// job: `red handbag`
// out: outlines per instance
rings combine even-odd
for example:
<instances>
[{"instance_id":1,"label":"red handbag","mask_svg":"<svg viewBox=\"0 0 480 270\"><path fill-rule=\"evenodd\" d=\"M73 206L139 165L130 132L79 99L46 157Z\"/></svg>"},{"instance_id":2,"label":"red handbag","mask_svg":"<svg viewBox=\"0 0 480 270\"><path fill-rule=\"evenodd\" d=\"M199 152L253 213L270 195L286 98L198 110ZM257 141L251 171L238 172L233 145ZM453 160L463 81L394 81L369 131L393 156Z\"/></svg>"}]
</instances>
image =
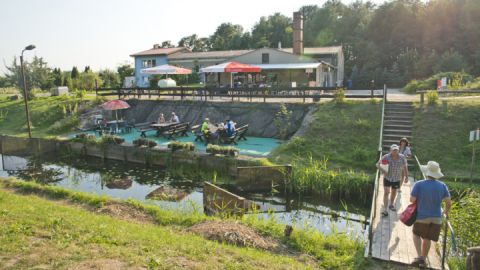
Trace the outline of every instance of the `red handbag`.
<instances>
[{"instance_id":1,"label":"red handbag","mask_svg":"<svg viewBox=\"0 0 480 270\"><path fill-rule=\"evenodd\" d=\"M413 204L408 205L406 209L400 214L400 218L401 222L408 226L412 226L415 223L417 215L417 207L416 203L411 203Z\"/></svg>"}]
</instances>

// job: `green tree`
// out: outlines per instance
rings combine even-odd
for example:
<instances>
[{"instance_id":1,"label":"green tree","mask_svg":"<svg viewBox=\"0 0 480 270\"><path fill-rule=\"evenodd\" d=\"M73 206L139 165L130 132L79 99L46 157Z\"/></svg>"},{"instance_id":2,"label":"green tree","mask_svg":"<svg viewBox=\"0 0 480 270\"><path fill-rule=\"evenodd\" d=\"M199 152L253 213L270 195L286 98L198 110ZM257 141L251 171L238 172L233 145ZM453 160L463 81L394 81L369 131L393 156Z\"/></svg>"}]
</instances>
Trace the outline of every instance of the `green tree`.
<instances>
[{"instance_id":1,"label":"green tree","mask_svg":"<svg viewBox=\"0 0 480 270\"><path fill-rule=\"evenodd\" d=\"M467 63L462 55L456 51L452 49L448 51L444 52L434 67L434 73L454 71L453 72L467 71L468 67Z\"/></svg>"},{"instance_id":2,"label":"green tree","mask_svg":"<svg viewBox=\"0 0 480 270\"><path fill-rule=\"evenodd\" d=\"M281 41L282 47L292 47L292 35L293 31L292 26L292 19L279 13L276 13L268 17L261 17L259 22L255 24L252 30L251 39L252 39L251 44L256 48L264 47L264 46L276 48Z\"/></svg>"},{"instance_id":3,"label":"green tree","mask_svg":"<svg viewBox=\"0 0 480 270\"><path fill-rule=\"evenodd\" d=\"M210 41L212 50L222 50L241 49L242 45L243 27L229 23L222 23L216 30L212 36L210 37Z\"/></svg>"},{"instance_id":4,"label":"green tree","mask_svg":"<svg viewBox=\"0 0 480 270\"><path fill-rule=\"evenodd\" d=\"M27 92L28 98L32 97L30 94L32 89L35 88L46 90L52 87L54 79L52 73L52 71L42 57L34 56L31 62L25 61L24 62L25 77L27 85ZM18 62L14 59L11 66L6 66L7 70L6 78L11 84L16 86L19 88L23 88L23 79L21 75L21 67Z\"/></svg>"},{"instance_id":5,"label":"green tree","mask_svg":"<svg viewBox=\"0 0 480 270\"><path fill-rule=\"evenodd\" d=\"M107 88L113 88L121 86L121 82L119 74L111 70L107 69L99 71L99 76L103 82L104 83L100 85L100 84L97 86L101 86Z\"/></svg>"},{"instance_id":6,"label":"green tree","mask_svg":"<svg viewBox=\"0 0 480 270\"><path fill-rule=\"evenodd\" d=\"M118 67L117 66L117 71L119 76L120 82L120 84L123 84L125 80L125 77L132 76L134 76L134 73L135 71L133 67L130 66L132 65L126 64L125 64Z\"/></svg>"},{"instance_id":7,"label":"green tree","mask_svg":"<svg viewBox=\"0 0 480 270\"><path fill-rule=\"evenodd\" d=\"M70 79L77 79L79 76L79 72L76 66L75 65L72 69L70 77L72 78Z\"/></svg>"},{"instance_id":8,"label":"green tree","mask_svg":"<svg viewBox=\"0 0 480 270\"><path fill-rule=\"evenodd\" d=\"M52 74L53 72L53 76L54 80L53 82L55 86L62 86L64 83L64 79L62 71L61 72L60 68L54 68Z\"/></svg>"},{"instance_id":9,"label":"green tree","mask_svg":"<svg viewBox=\"0 0 480 270\"><path fill-rule=\"evenodd\" d=\"M91 71L87 72L84 72L79 75L79 78L76 79L73 84L73 89L80 90L94 90L95 88L96 82L98 86L99 85L103 85L103 81L99 76L98 74Z\"/></svg>"},{"instance_id":10,"label":"green tree","mask_svg":"<svg viewBox=\"0 0 480 270\"><path fill-rule=\"evenodd\" d=\"M170 40L165 40L167 41L163 41L161 44L161 48L171 48L175 47Z\"/></svg>"}]
</instances>

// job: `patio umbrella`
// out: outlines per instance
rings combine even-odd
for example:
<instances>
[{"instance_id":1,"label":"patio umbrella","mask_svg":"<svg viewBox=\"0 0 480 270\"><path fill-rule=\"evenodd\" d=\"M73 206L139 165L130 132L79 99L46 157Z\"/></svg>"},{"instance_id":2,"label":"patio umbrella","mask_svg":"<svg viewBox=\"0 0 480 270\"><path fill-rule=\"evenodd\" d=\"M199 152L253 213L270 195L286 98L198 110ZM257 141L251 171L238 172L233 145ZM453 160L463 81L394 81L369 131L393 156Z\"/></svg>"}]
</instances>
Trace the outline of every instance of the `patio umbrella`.
<instances>
[{"instance_id":1,"label":"patio umbrella","mask_svg":"<svg viewBox=\"0 0 480 270\"><path fill-rule=\"evenodd\" d=\"M102 104L102 107L106 110L115 110L116 119L118 122L118 119L117 110L130 108L130 105L126 102L122 100L110 100L112 101L108 101Z\"/></svg>"},{"instance_id":2,"label":"patio umbrella","mask_svg":"<svg viewBox=\"0 0 480 270\"><path fill-rule=\"evenodd\" d=\"M193 70L188 69L165 64L166 65L155 66L157 67L146 68L141 70L141 73L146 74L173 74L191 74Z\"/></svg>"},{"instance_id":3,"label":"patio umbrella","mask_svg":"<svg viewBox=\"0 0 480 270\"><path fill-rule=\"evenodd\" d=\"M207 73L217 73L230 72L231 74L231 85L233 85L233 81L232 72L246 73L255 72L260 72L261 68L257 66L245 64L233 61L229 62L228 62L203 68L200 69L200 72Z\"/></svg>"}]
</instances>

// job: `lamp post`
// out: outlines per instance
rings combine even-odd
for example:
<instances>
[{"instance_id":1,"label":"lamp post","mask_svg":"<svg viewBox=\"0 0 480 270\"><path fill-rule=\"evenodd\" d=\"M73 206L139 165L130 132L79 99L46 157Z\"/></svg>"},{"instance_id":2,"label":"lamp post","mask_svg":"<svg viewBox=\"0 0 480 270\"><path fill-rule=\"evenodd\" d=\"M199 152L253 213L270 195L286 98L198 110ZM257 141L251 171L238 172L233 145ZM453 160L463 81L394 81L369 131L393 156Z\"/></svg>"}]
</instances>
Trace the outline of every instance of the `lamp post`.
<instances>
[{"instance_id":1,"label":"lamp post","mask_svg":"<svg viewBox=\"0 0 480 270\"><path fill-rule=\"evenodd\" d=\"M20 58L21 66L21 70L23 82L24 101L25 105L25 109L26 113L27 123L29 138L33 137L32 136L31 131L31 124L28 106L28 102L27 89L25 74L23 62L23 55L24 51L28 50L32 50L35 49L35 45L29 45L23 49Z\"/></svg>"}]
</instances>

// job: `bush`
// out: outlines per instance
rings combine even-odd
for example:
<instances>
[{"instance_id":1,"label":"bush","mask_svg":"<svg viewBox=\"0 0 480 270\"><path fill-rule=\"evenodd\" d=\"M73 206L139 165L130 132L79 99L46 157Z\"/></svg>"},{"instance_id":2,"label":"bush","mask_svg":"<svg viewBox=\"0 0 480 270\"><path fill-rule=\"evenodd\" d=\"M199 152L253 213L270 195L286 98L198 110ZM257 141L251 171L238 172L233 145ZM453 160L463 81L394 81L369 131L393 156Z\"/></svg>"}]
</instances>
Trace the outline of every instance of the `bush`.
<instances>
[{"instance_id":1,"label":"bush","mask_svg":"<svg viewBox=\"0 0 480 270\"><path fill-rule=\"evenodd\" d=\"M104 144L121 144L125 142L125 139L122 138L118 136L110 135L103 135L101 138L101 143Z\"/></svg>"},{"instance_id":2,"label":"bush","mask_svg":"<svg viewBox=\"0 0 480 270\"><path fill-rule=\"evenodd\" d=\"M61 133L68 131L69 131L74 127L78 125L79 121L77 116L75 115L70 115L72 116L67 116L53 123L53 125L49 128L51 132L56 134Z\"/></svg>"},{"instance_id":3,"label":"bush","mask_svg":"<svg viewBox=\"0 0 480 270\"><path fill-rule=\"evenodd\" d=\"M439 97L438 92L435 90L431 90L426 93L427 99L427 104L432 105L436 105L438 103Z\"/></svg>"},{"instance_id":4,"label":"bush","mask_svg":"<svg viewBox=\"0 0 480 270\"><path fill-rule=\"evenodd\" d=\"M480 245L480 223L478 222L480 219L480 208L478 207L480 204L480 194L474 191L468 191L457 200L449 214L449 218L455 232L457 241L457 246L459 250L459 255L465 256L467 248Z\"/></svg>"},{"instance_id":5,"label":"bush","mask_svg":"<svg viewBox=\"0 0 480 270\"><path fill-rule=\"evenodd\" d=\"M76 134L74 138L71 139L71 141L87 143L96 143L97 141L96 137L94 134L80 133L78 134Z\"/></svg>"},{"instance_id":6,"label":"bush","mask_svg":"<svg viewBox=\"0 0 480 270\"><path fill-rule=\"evenodd\" d=\"M334 96L334 102L338 104L340 104L344 103L345 99L345 90L343 89L339 89L335 91Z\"/></svg>"},{"instance_id":7,"label":"bush","mask_svg":"<svg viewBox=\"0 0 480 270\"><path fill-rule=\"evenodd\" d=\"M239 150L236 148L229 146L222 146L209 144L207 147L206 152L214 155L217 154L219 154L231 156L236 156L239 154Z\"/></svg>"},{"instance_id":8,"label":"bush","mask_svg":"<svg viewBox=\"0 0 480 270\"><path fill-rule=\"evenodd\" d=\"M137 147L146 146L152 148L158 145L157 144L155 141L154 141L143 138L139 138L131 142Z\"/></svg>"},{"instance_id":9,"label":"bush","mask_svg":"<svg viewBox=\"0 0 480 270\"><path fill-rule=\"evenodd\" d=\"M473 81L473 76L464 72L443 72L434 75L424 80L419 81L415 80L410 81L403 89L406 93L414 93L419 90L423 90L436 89L437 87L437 80L438 80L444 77L447 77L452 87L456 89L467 84L469 82Z\"/></svg>"},{"instance_id":10,"label":"bush","mask_svg":"<svg viewBox=\"0 0 480 270\"><path fill-rule=\"evenodd\" d=\"M195 147L193 143L189 142L183 142L173 141L168 144L168 149L169 147L172 151L173 152L179 150L183 150L194 151Z\"/></svg>"}]
</instances>

